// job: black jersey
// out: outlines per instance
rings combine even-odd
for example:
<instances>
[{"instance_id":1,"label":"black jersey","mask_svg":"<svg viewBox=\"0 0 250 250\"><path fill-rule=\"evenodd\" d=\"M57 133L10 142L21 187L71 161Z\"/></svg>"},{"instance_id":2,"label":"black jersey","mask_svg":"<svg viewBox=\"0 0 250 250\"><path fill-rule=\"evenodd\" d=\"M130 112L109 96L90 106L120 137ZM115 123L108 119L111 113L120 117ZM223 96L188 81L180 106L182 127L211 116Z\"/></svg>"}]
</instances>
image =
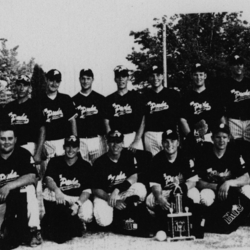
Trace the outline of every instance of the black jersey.
<instances>
[{"instance_id":1,"label":"black jersey","mask_svg":"<svg viewBox=\"0 0 250 250\"><path fill-rule=\"evenodd\" d=\"M186 157L181 151L180 149L178 152L177 157L174 162L169 162L167 158L166 154L167 153L163 150L153 157L152 164L151 168L149 172L149 179L150 183L155 183L160 184L163 190L171 190L172 188L173 183L182 184L180 183L185 183L186 180L190 178L194 177L197 175L193 159Z\"/></svg>"},{"instance_id":2,"label":"black jersey","mask_svg":"<svg viewBox=\"0 0 250 250\"><path fill-rule=\"evenodd\" d=\"M195 124L202 120L205 120L208 125L209 129L210 128L214 125L212 124L219 122L220 118L224 115L224 111L222 101L221 103L218 97L218 94L209 89L205 89L205 90L199 93L193 90L188 91L183 97L181 103L181 118L182 118L186 119L192 131L195 127Z\"/></svg>"},{"instance_id":3,"label":"black jersey","mask_svg":"<svg viewBox=\"0 0 250 250\"><path fill-rule=\"evenodd\" d=\"M199 177L203 180L212 183L219 183L223 178L225 173L229 173L230 179L234 179L248 172L247 171L245 163L242 157L237 150L234 145L228 144L226 151L222 157L218 158L215 154L213 150L213 144L206 141L199 150L199 154L196 158L196 164Z\"/></svg>"},{"instance_id":4,"label":"black jersey","mask_svg":"<svg viewBox=\"0 0 250 250\"><path fill-rule=\"evenodd\" d=\"M53 158L50 160L45 174L46 178L48 176L52 178L56 184L59 189L65 194L71 196L80 196L83 190L90 189L91 187L92 173L92 169L89 163L83 160L79 154L77 161L73 165L69 166L65 160L65 156L61 156Z\"/></svg>"},{"instance_id":5,"label":"black jersey","mask_svg":"<svg viewBox=\"0 0 250 250\"><path fill-rule=\"evenodd\" d=\"M75 111L76 111L78 115L76 121L77 121L78 135L81 138L89 138L96 137L99 135L104 135L105 133L104 120L104 112L103 114L104 104L105 98L101 95L98 93L94 91L93 91L87 96L86 96L80 92L71 99L73 100L75 107Z\"/></svg>"},{"instance_id":6,"label":"black jersey","mask_svg":"<svg viewBox=\"0 0 250 250\"><path fill-rule=\"evenodd\" d=\"M14 150L10 156L6 159L3 159L0 155L0 187L1 187L12 181L14 181L20 177L24 175L33 173L36 174L36 170L30 162L31 162L31 154L25 149L18 146L16 146Z\"/></svg>"},{"instance_id":7,"label":"black jersey","mask_svg":"<svg viewBox=\"0 0 250 250\"><path fill-rule=\"evenodd\" d=\"M145 131L149 131L160 132L167 130L167 129L176 127L177 123L178 123L180 99L179 94L176 90L164 88L158 93L155 92L151 89L147 89L144 94L145 108Z\"/></svg>"},{"instance_id":8,"label":"black jersey","mask_svg":"<svg viewBox=\"0 0 250 250\"><path fill-rule=\"evenodd\" d=\"M56 98L52 100L46 95L44 95L41 101L42 109L42 113L44 117L46 129L46 140L55 140L62 139L72 134L69 119L73 118L76 114L73 103L72 99L68 95L60 93L57 93L57 94Z\"/></svg>"},{"instance_id":9,"label":"black jersey","mask_svg":"<svg viewBox=\"0 0 250 250\"><path fill-rule=\"evenodd\" d=\"M93 186L96 189L101 189L108 193L111 193L115 188L115 186L121 183L134 174L137 173L136 162L134 158L134 156L132 152L126 149L122 149L120 157L118 161L119 162L114 162L109 158L108 153L106 153L100 157L96 159L96 160L93 167L95 175Z\"/></svg>"},{"instance_id":10,"label":"black jersey","mask_svg":"<svg viewBox=\"0 0 250 250\"><path fill-rule=\"evenodd\" d=\"M28 100L22 103L18 103L18 99L6 105L4 112L5 112L6 119L6 123L10 124L15 125L17 132L18 144L21 145L25 144L28 142L38 142L39 130L43 123L41 117L41 113L36 102L32 99L28 99Z\"/></svg>"},{"instance_id":11,"label":"black jersey","mask_svg":"<svg viewBox=\"0 0 250 250\"><path fill-rule=\"evenodd\" d=\"M121 96L116 92L106 97L105 114L105 119L109 120L111 130L117 130L125 134L135 132L139 129L142 120L143 112L143 105L141 95L135 91L128 91L125 95Z\"/></svg>"},{"instance_id":12,"label":"black jersey","mask_svg":"<svg viewBox=\"0 0 250 250\"><path fill-rule=\"evenodd\" d=\"M226 113L228 118L238 119L243 120L250 120L250 79L245 77L244 77L242 81L240 82L237 81L232 78L230 78L226 80L224 80L224 92L222 92L222 94L225 99Z\"/></svg>"}]
</instances>

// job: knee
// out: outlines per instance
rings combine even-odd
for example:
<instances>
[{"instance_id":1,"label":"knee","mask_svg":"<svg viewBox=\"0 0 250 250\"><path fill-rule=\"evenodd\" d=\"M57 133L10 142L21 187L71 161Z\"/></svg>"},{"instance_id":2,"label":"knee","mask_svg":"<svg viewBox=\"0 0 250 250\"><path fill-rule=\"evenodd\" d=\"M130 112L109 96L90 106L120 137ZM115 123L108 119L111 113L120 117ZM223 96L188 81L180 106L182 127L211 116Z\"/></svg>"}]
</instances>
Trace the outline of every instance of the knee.
<instances>
[{"instance_id":1,"label":"knee","mask_svg":"<svg viewBox=\"0 0 250 250\"><path fill-rule=\"evenodd\" d=\"M213 190L209 189L203 189L200 193L200 203L206 206L211 206L213 203L215 199L215 194Z\"/></svg>"},{"instance_id":2,"label":"knee","mask_svg":"<svg viewBox=\"0 0 250 250\"><path fill-rule=\"evenodd\" d=\"M197 188L192 188L188 190L187 196L191 199L192 199L194 203L200 203L200 193Z\"/></svg>"},{"instance_id":3,"label":"knee","mask_svg":"<svg viewBox=\"0 0 250 250\"><path fill-rule=\"evenodd\" d=\"M242 187L241 190L242 194L243 194L248 198L250 199L250 185L246 185Z\"/></svg>"},{"instance_id":4,"label":"knee","mask_svg":"<svg viewBox=\"0 0 250 250\"><path fill-rule=\"evenodd\" d=\"M94 214L97 224L104 227L108 226L112 223L113 219L113 208L109 206L107 202L101 199L97 198L95 198L94 201Z\"/></svg>"},{"instance_id":5,"label":"knee","mask_svg":"<svg viewBox=\"0 0 250 250\"><path fill-rule=\"evenodd\" d=\"M139 200L144 201L146 197L147 193L147 192L146 188L144 184L140 183L136 182L138 183L133 184L131 187L132 190L133 188L133 192L134 194L132 195L136 195L141 199Z\"/></svg>"},{"instance_id":6,"label":"knee","mask_svg":"<svg viewBox=\"0 0 250 250\"><path fill-rule=\"evenodd\" d=\"M79 217L81 221L88 223L92 222L93 218L93 204L90 200L86 200L82 205L79 210L78 213L78 217Z\"/></svg>"}]
</instances>

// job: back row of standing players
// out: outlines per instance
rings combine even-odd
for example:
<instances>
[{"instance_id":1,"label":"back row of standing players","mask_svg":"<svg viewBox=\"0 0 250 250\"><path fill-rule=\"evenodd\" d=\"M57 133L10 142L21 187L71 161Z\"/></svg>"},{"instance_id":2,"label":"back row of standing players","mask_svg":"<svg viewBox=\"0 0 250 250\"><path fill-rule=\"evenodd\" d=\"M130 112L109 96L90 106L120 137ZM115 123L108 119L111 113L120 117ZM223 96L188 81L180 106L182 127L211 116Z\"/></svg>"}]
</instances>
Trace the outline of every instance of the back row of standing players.
<instances>
[{"instance_id":1,"label":"back row of standing players","mask_svg":"<svg viewBox=\"0 0 250 250\"><path fill-rule=\"evenodd\" d=\"M20 76L16 81L17 99L4 107L0 107L0 122L16 125L19 144L29 150L34 158L35 162L41 162L42 157L49 158L64 154L63 146L64 138L70 135L77 135L80 139L80 151L83 158L91 163L106 151L106 143L104 137L110 130L118 130L124 134L124 146L132 150L145 148L154 155L161 150L161 132L178 127L181 137L186 138L192 134L209 141L211 128L215 122L225 122L229 124L231 134L236 139L250 141L250 81L244 75L244 61L242 57L235 55L229 59L231 76L215 88L208 89L205 83L207 76L206 69L199 63L195 64L190 72L193 83L192 88L180 97L180 93L173 89L164 87L162 68L155 66L151 69L149 81L151 85L142 93L128 90L129 70L123 66L117 66L114 70L114 78L117 85L117 91L106 97L92 90L94 75L92 69L82 69L79 78L82 90L73 97L58 92L62 77L61 73L57 70L53 69L46 73L47 85L46 93L41 96L40 108L37 101L29 98L30 90L30 79L26 76Z\"/></svg>"}]
</instances>

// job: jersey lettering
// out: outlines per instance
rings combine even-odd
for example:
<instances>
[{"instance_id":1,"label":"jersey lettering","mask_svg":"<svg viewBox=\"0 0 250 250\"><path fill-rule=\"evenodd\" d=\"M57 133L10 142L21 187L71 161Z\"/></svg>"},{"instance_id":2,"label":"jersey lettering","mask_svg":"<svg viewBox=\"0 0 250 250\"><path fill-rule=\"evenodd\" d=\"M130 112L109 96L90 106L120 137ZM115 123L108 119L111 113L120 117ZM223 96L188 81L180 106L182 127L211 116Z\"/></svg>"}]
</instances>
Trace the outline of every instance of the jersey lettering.
<instances>
[{"instance_id":1,"label":"jersey lettering","mask_svg":"<svg viewBox=\"0 0 250 250\"><path fill-rule=\"evenodd\" d=\"M238 91L234 89L230 91L232 92L230 93L234 94L235 100L234 98L234 102L238 102L248 99L250 99L250 91L248 89L244 92L242 92Z\"/></svg>"},{"instance_id":2,"label":"jersey lettering","mask_svg":"<svg viewBox=\"0 0 250 250\"><path fill-rule=\"evenodd\" d=\"M63 191L73 189L79 188L81 185L77 179L75 177L73 180L69 180L64 177L61 175L59 175L60 183L60 189Z\"/></svg>"},{"instance_id":3,"label":"jersey lettering","mask_svg":"<svg viewBox=\"0 0 250 250\"><path fill-rule=\"evenodd\" d=\"M63 113L61 109L59 107L57 111L53 111L46 108L45 110L44 108L44 112L46 116L47 117L46 122L51 122L53 120L59 119L63 117Z\"/></svg>"},{"instance_id":4,"label":"jersey lettering","mask_svg":"<svg viewBox=\"0 0 250 250\"><path fill-rule=\"evenodd\" d=\"M8 114L11 119L11 123L12 125L23 124L27 124L29 123L29 119L28 119L26 114L22 114L21 116L17 116L19 115L12 113L14 112L12 112Z\"/></svg>"},{"instance_id":5,"label":"jersey lettering","mask_svg":"<svg viewBox=\"0 0 250 250\"><path fill-rule=\"evenodd\" d=\"M168 109L169 107L169 105L164 101L161 102L163 103L155 103L150 101L150 102L147 103L147 106L150 106L150 114L155 113L153 112L157 112Z\"/></svg>"},{"instance_id":6,"label":"jersey lettering","mask_svg":"<svg viewBox=\"0 0 250 250\"><path fill-rule=\"evenodd\" d=\"M211 107L209 103L207 102L206 101L201 104L193 101L190 103L191 104L189 105L194 107L194 114L197 115L201 114L203 111L207 111L211 110Z\"/></svg>"},{"instance_id":7,"label":"jersey lettering","mask_svg":"<svg viewBox=\"0 0 250 250\"><path fill-rule=\"evenodd\" d=\"M108 180L111 180L111 184L110 186L116 185L123 182L126 178L126 174L121 171L120 171L119 175L114 175L114 176L110 174L108 177Z\"/></svg>"},{"instance_id":8,"label":"jersey lettering","mask_svg":"<svg viewBox=\"0 0 250 250\"><path fill-rule=\"evenodd\" d=\"M128 114L132 113L132 109L130 105L128 104L124 105L126 106L122 106L118 104L113 103L115 104L111 105L114 107L115 111L115 112L114 116L117 117Z\"/></svg>"},{"instance_id":9,"label":"jersey lettering","mask_svg":"<svg viewBox=\"0 0 250 250\"><path fill-rule=\"evenodd\" d=\"M80 110L81 112L81 114L79 118L84 119L87 117L85 116L90 116L98 113L98 110L96 106L92 105L92 106L88 108L89 107L85 107L80 105L76 108L76 110Z\"/></svg>"}]
</instances>

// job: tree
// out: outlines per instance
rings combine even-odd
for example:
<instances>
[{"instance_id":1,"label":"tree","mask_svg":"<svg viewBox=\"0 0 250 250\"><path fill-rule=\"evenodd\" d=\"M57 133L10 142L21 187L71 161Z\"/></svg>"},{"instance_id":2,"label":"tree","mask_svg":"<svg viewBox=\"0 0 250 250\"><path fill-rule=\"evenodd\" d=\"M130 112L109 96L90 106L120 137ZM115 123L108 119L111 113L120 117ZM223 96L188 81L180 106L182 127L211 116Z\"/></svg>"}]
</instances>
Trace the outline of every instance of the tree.
<instances>
[{"instance_id":1,"label":"tree","mask_svg":"<svg viewBox=\"0 0 250 250\"><path fill-rule=\"evenodd\" d=\"M167 57L168 79L168 85L183 88L187 86L190 81L190 69L194 63L202 63L208 70L209 79L224 77L229 74L228 69L228 56L234 53L241 55L246 59L246 66L250 66L250 27L247 21L242 21L242 12L236 13L224 13L211 13L189 14L183 14L171 16L167 21L166 29L167 41ZM155 23L153 26L157 32L153 36L148 29L137 32L131 31L130 36L133 36L136 44L140 47L139 51L132 48L132 53L127 56L127 59L137 66L137 70L133 75L132 80L134 84L143 83L148 80L147 72L150 67L155 64L163 64L163 48L162 44L163 36L162 34L163 24L160 19L154 19Z\"/></svg>"}]
</instances>

